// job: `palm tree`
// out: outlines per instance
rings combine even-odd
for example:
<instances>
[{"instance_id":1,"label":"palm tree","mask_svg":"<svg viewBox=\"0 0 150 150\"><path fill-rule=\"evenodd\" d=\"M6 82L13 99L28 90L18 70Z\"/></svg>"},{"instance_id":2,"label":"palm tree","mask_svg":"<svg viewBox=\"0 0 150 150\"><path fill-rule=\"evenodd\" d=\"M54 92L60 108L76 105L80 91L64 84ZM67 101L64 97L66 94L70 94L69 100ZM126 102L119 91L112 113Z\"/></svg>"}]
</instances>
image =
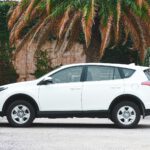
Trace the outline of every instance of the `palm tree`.
<instances>
[{"instance_id":1,"label":"palm tree","mask_svg":"<svg viewBox=\"0 0 150 150\"><path fill-rule=\"evenodd\" d=\"M96 62L100 60L103 56L107 47L112 48L118 45L125 45L128 40L132 40L132 49L137 50L139 54L141 61L143 62L146 54L146 50L150 45L150 0L22 0L16 7L12 13L10 17L8 22L8 26L11 31L10 38L10 44L17 47L14 55L14 59L24 45L29 45L28 48L31 49L30 45L34 44L36 45L33 54L38 50L40 50L41 47L46 40L51 37L57 41L55 48L60 51L64 52L70 50L71 48L78 39L81 32L83 32L85 41L84 47L86 56L86 62Z\"/></svg>"}]
</instances>

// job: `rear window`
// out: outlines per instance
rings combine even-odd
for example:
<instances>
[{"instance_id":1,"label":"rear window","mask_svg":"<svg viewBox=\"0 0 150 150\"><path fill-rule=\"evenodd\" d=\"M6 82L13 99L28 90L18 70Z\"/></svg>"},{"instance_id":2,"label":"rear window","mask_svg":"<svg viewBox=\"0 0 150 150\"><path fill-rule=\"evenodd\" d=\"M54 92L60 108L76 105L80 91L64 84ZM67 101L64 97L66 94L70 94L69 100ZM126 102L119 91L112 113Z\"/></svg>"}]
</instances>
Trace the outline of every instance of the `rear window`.
<instances>
[{"instance_id":1,"label":"rear window","mask_svg":"<svg viewBox=\"0 0 150 150\"><path fill-rule=\"evenodd\" d=\"M135 70L131 69L123 68L121 68L121 70L123 78L128 78L132 76L134 74Z\"/></svg>"},{"instance_id":2,"label":"rear window","mask_svg":"<svg viewBox=\"0 0 150 150\"><path fill-rule=\"evenodd\" d=\"M150 68L145 70L144 71L144 72L150 82Z\"/></svg>"}]
</instances>

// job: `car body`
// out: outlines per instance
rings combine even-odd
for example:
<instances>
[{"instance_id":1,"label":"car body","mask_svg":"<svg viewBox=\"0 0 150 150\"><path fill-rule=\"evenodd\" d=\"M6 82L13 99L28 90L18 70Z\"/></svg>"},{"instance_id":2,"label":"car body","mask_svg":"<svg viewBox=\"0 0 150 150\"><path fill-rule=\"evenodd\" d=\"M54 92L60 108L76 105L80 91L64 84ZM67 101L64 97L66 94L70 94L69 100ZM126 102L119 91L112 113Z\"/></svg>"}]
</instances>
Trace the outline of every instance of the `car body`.
<instances>
[{"instance_id":1,"label":"car body","mask_svg":"<svg viewBox=\"0 0 150 150\"><path fill-rule=\"evenodd\" d=\"M32 122L34 118L41 117L55 118L78 117L88 117L109 118L116 124L120 127L127 128L135 127L138 123L142 115L144 117L150 114L150 72L148 67L137 66L133 64L129 65L118 64L96 63L84 63L80 64L74 64L63 66L51 72L36 80L5 85L0 87L0 116L7 116L9 123L13 126L21 127L25 126L29 126Z\"/></svg>"}]
</instances>

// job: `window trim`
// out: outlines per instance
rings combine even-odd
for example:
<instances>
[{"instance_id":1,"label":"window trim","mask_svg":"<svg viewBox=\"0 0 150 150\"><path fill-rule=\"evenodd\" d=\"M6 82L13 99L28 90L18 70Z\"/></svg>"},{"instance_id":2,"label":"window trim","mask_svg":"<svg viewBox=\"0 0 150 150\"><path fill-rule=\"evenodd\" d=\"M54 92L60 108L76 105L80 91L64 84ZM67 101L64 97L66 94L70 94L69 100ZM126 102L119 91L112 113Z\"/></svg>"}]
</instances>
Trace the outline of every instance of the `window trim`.
<instances>
[{"instance_id":1,"label":"window trim","mask_svg":"<svg viewBox=\"0 0 150 150\"><path fill-rule=\"evenodd\" d=\"M81 77L80 82L82 82L86 81L87 67L85 64L82 69L82 73Z\"/></svg>"}]
</instances>

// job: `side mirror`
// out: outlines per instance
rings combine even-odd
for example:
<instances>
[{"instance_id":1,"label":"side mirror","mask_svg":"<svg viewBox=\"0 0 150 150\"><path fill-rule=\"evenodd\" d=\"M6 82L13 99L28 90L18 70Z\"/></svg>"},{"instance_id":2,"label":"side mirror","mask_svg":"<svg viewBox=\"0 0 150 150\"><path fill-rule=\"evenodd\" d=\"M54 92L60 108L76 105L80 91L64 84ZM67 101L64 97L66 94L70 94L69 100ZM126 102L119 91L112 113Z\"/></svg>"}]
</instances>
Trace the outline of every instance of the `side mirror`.
<instances>
[{"instance_id":1,"label":"side mirror","mask_svg":"<svg viewBox=\"0 0 150 150\"><path fill-rule=\"evenodd\" d=\"M53 81L52 77L47 77L39 83L37 84L40 85L46 85L54 83L53 82Z\"/></svg>"}]
</instances>

